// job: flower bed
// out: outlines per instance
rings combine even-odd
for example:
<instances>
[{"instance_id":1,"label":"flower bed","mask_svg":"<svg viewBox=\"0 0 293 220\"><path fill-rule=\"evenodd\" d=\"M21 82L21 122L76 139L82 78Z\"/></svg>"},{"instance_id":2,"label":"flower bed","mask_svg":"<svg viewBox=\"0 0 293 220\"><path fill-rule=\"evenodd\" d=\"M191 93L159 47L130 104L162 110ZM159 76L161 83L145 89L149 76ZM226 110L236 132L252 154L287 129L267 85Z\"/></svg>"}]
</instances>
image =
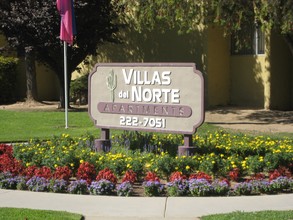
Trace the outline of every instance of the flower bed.
<instances>
[{"instance_id":1,"label":"flower bed","mask_svg":"<svg viewBox=\"0 0 293 220\"><path fill-rule=\"evenodd\" d=\"M100 195L111 195L128 196L132 195L138 185L143 191L145 196L213 196L269 194L293 191L292 187L293 141L288 139L275 140L263 137L249 137L245 135L235 136L222 132L215 132L202 137L194 134L193 141L198 148L195 155L187 157L180 157L173 155L174 147L182 144L182 137L178 135L157 135L139 136L134 133L125 133L119 136L112 136L112 152L104 153L93 151L93 138L89 136L77 138L73 138L66 135L55 137L48 141L30 140L28 144L20 144L15 146L0 144L0 188L7 189L24 189L34 191L49 191L53 192ZM139 145L139 138L145 140L144 146L134 149L132 141Z\"/></svg>"}]
</instances>

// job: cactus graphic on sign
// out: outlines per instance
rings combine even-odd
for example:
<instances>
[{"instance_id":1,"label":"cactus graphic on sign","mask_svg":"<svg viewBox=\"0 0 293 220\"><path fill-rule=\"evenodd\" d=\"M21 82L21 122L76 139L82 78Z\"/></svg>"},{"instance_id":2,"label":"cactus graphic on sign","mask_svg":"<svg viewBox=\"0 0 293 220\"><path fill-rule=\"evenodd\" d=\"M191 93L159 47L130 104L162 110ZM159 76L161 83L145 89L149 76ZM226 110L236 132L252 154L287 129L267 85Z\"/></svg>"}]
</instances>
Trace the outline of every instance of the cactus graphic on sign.
<instances>
[{"instance_id":1,"label":"cactus graphic on sign","mask_svg":"<svg viewBox=\"0 0 293 220\"><path fill-rule=\"evenodd\" d=\"M109 90L110 90L110 94L112 102L114 102L115 93L114 90L116 89L117 85L117 76L112 69L109 73L109 74L106 79L106 83Z\"/></svg>"}]
</instances>

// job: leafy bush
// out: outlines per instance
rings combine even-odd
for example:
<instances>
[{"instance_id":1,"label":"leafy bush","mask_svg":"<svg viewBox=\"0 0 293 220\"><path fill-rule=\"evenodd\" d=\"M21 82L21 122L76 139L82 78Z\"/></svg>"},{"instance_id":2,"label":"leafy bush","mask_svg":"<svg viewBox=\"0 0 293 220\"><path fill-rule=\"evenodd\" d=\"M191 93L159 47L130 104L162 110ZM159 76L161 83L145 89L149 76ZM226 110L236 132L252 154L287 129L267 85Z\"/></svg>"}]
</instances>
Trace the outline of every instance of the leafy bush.
<instances>
[{"instance_id":1,"label":"leafy bush","mask_svg":"<svg viewBox=\"0 0 293 220\"><path fill-rule=\"evenodd\" d=\"M5 104L14 102L16 99L15 91L16 87L16 71L17 59L10 57L6 57L0 56L0 84L2 88L0 95L0 104Z\"/></svg>"},{"instance_id":2,"label":"leafy bush","mask_svg":"<svg viewBox=\"0 0 293 220\"><path fill-rule=\"evenodd\" d=\"M80 104L86 104L88 100L88 75L86 74L72 81L71 84L70 93L72 101L76 102L78 99Z\"/></svg>"}]
</instances>

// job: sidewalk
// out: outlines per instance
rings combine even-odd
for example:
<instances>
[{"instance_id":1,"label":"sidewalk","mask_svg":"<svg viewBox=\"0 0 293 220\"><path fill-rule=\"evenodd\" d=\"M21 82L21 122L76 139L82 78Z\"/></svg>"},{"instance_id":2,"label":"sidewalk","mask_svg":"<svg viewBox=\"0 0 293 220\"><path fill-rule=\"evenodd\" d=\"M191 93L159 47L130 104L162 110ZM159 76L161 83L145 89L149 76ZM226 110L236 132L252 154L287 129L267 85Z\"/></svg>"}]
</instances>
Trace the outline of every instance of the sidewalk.
<instances>
[{"instance_id":1,"label":"sidewalk","mask_svg":"<svg viewBox=\"0 0 293 220\"><path fill-rule=\"evenodd\" d=\"M273 210L293 210L293 194L288 194L261 196L222 197L125 197L103 196L80 195L64 194L47 193L12 190L0 190L0 207L30 208L34 209L51 210L66 211L74 213L82 214L86 220L104 219L108 220L125 219L141 219L145 220L152 219L168 219L172 220L187 219L198 219L198 217L212 214L227 213L235 211L250 211Z\"/></svg>"}]
</instances>

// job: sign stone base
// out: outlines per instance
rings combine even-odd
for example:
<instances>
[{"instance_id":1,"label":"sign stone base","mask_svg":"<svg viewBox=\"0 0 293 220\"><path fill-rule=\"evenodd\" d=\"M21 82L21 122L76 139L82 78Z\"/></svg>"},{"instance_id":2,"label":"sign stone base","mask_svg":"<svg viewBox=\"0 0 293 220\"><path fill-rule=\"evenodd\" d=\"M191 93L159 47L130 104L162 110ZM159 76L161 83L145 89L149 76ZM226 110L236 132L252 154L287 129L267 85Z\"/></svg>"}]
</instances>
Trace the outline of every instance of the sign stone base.
<instances>
[{"instance_id":1,"label":"sign stone base","mask_svg":"<svg viewBox=\"0 0 293 220\"><path fill-rule=\"evenodd\" d=\"M178 146L178 155L181 156L193 156L195 154L196 148L197 147L191 146Z\"/></svg>"},{"instance_id":2,"label":"sign stone base","mask_svg":"<svg viewBox=\"0 0 293 220\"><path fill-rule=\"evenodd\" d=\"M109 152L111 149L111 143L109 139L95 139L94 144L94 148L96 152Z\"/></svg>"}]
</instances>

